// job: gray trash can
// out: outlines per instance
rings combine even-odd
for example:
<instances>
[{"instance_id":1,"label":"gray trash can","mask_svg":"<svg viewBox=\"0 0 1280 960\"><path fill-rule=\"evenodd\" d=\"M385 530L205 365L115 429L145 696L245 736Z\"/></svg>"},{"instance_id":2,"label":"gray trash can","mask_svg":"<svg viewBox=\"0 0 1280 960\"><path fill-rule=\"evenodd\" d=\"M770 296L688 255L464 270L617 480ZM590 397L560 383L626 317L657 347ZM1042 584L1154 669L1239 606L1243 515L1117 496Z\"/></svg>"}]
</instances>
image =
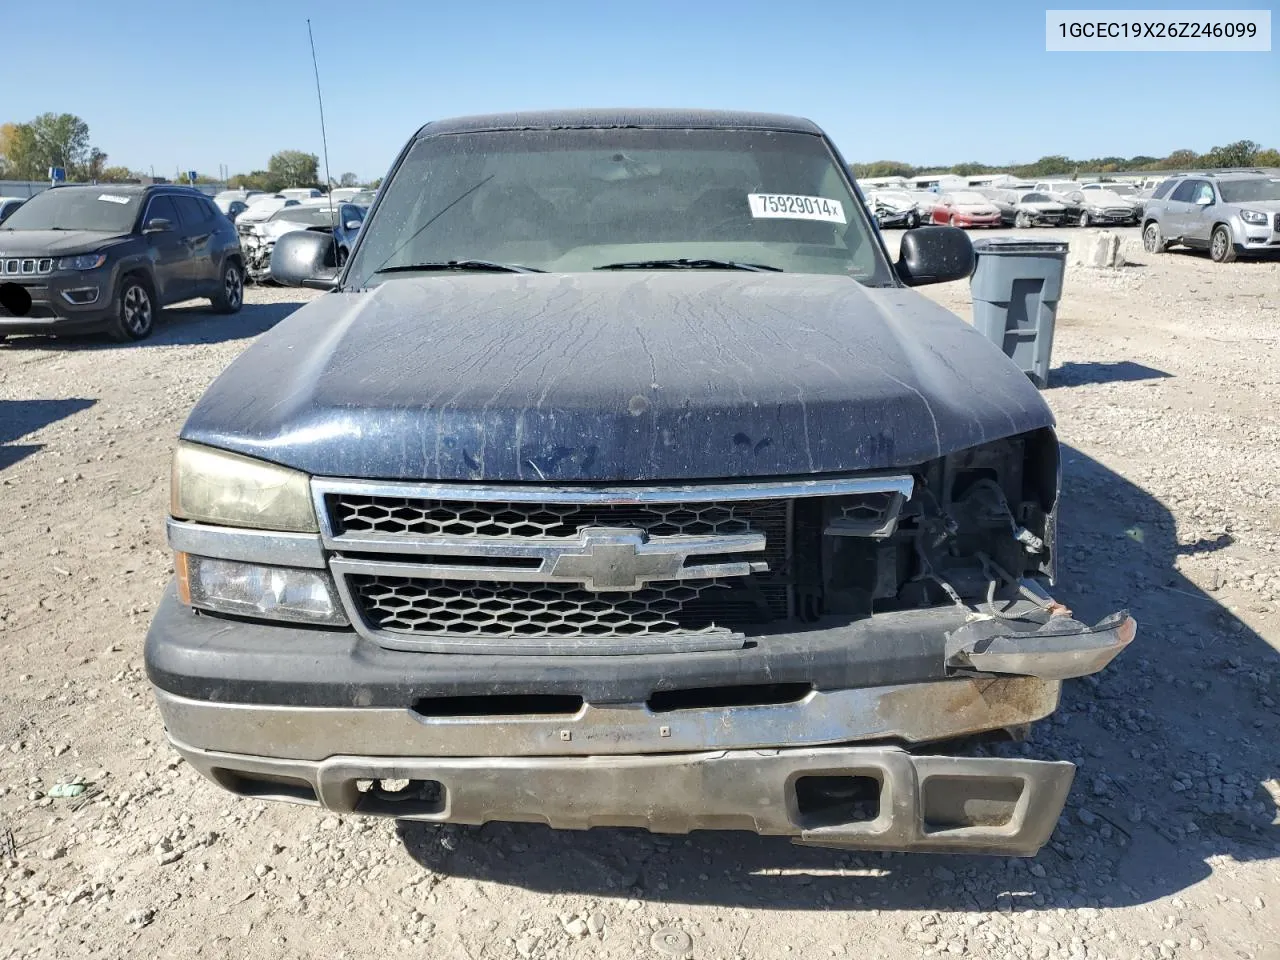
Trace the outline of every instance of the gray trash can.
<instances>
[{"instance_id":1,"label":"gray trash can","mask_svg":"<svg viewBox=\"0 0 1280 960\"><path fill-rule=\"evenodd\" d=\"M998 346L1041 388L1047 387L1057 308L1061 294L1068 243L1062 241L1009 238L994 238L975 241L976 267L971 279L974 326Z\"/></svg>"}]
</instances>

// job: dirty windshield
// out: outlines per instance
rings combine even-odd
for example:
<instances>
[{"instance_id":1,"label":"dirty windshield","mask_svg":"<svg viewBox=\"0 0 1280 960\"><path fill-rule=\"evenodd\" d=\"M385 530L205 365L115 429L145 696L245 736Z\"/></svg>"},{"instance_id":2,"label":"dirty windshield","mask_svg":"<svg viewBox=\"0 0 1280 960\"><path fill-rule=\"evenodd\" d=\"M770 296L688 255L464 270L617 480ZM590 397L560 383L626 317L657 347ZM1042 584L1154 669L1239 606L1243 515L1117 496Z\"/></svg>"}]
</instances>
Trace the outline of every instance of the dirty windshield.
<instances>
[{"instance_id":1,"label":"dirty windshield","mask_svg":"<svg viewBox=\"0 0 1280 960\"><path fill-rule=\"evenodd\" d=\"M141 197L139 193L114 191L108 186L83 189L61 188L46 190L29 200L5 221L0 230L47 230L90 231L120 234L127 233L132 229Z\"/></svg>"},{"instance_id":2,"label":"dirty windshield","mask_svg":"<svg viewBox=\"0 0 1280 960\"><path fill-rule=\"evenodd\" d=\"M416 142L388 184L347 273L347 285L363 286L413 274L412 266L478 260L552 272L578 272L660 261L713 269L723 263L800 273L838 274L877 284L892 282L889 270L835 157L821 138L797 133L709 130L588 129L475 133L429 137Z\"/></svg>"}]
</instances>

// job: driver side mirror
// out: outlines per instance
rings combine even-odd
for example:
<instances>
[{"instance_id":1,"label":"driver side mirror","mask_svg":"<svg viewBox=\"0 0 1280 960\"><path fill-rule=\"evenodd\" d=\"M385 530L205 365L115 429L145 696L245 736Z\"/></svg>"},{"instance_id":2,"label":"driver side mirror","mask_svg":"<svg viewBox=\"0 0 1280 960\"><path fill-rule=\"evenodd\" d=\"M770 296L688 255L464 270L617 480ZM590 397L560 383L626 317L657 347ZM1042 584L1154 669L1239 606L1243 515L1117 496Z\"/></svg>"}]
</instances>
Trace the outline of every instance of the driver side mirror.
<instances>
[{"instance_id":1,"label":"driver side mirror","mask_svg":"<svg viewBox=\"0 0 1280 960\"><path fill-rule=\"evenodd\" d=\"M172 231L173 227L171 220L161 218L154 218L146 222L144 229L144 234L152 234Z\"/></svg>"},{"instance_id":2,"label":"driver side mirror","mask_svg":"<svg viewBox=\"0 0 1280 960\"><path fill-rule=\"evenodd\" d=\"M300 286L329 289L336 285L338 272L336 246L331 232L300 230L284 234L276 242L271 253L270 272L273 280L284 286Z\"/></svg>"},{"instance_id":3,"label":"driver side mirror","mask_svg":"<svg viewBox=\"0 0 1280 960\"><path fill-rule=\"evenodd\" d=\"M1201 195L1196 198L1195 203L1200 206L1209 206L1214 204L1214 200L1212 196Z\"/></svg>"},{"instance_id":4,"label":"driver side mirror","mask_svg":"<svg viewBox=\"0 0 1280 960\"><path fill-rule=\"evenodd\" d=\"M902 237L899 258L895 268L900 278L909 287L965 279L972 274L977 262L972 243L963 229L946 226L925 226L909 232Z\"/></svg>"}]
</instances>

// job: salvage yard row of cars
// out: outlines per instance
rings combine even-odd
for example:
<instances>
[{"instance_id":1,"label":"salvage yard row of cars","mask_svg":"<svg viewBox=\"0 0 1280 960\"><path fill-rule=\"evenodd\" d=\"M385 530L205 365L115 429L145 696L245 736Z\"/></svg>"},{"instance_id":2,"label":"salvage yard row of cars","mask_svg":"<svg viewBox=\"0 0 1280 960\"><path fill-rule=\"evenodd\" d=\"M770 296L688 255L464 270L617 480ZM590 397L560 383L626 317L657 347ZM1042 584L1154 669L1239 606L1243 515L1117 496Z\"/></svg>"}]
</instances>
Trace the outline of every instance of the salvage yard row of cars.
<instances>
[{"instance_id":1,"label":"salvage yard row of cars","mask_svg":"<svg viewBox=\"0 0 1280 960\"><path fill-rule=\"evenodd\" d=\"M952 225L965 228L1011 226L1019 227L1075 225L1086 227L1098 225L1137 225L1142 217L1144 198L1132 184L1102 182L1081 184L1074 181L1042 181L1008 188L974 187L966 190L943 192L896 190L878 190L868 193L868 200L880 226L911 228L927 223Z\"/></svg>"}]
</instances>

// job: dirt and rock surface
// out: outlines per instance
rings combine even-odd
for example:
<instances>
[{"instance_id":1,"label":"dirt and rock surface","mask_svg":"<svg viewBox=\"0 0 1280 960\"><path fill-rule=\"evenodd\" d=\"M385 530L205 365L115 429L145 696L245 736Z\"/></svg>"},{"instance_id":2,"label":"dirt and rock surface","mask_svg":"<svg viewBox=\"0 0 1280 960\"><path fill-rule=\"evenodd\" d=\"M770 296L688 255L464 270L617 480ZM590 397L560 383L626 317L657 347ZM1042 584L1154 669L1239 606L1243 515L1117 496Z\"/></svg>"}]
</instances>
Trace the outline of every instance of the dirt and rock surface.
<instances>
[{"instance_id":1,"label":"dirt and rock surface","mask_svg":"<svg viewBox=\"0 0 1280 960\"><path fill-rule=\"evenodd\" d=\"M1054 375L1046 396L1058 416L1065 453L1061 598L1087 618L1128 605L1140 623L1139 641L1101 676L1067 685L1062 712L1009 751L1080 764L1068 808L1051 843L1036 860L845 854L735 833L666 837L616 829L564 834L522 824L459 829L335 817L313 809L234 799L198 777L168 749L141 665L142 636L171 567L163 536L170 450L186 413L211 379L251 341L314 294L291 290L252 290L239 317L216 317L201 306L174 308L154 339L135 346L20 338L0 346L0 958L17 957L446 957L911 957L944 955L1007 958L1280 958L1280 263L1214 265L1200 255L1135 253L1119 272L1071 268L1059 315ZM967 317L968 286L955 283L925 292Z\"/></svg>"}]
</instances>

